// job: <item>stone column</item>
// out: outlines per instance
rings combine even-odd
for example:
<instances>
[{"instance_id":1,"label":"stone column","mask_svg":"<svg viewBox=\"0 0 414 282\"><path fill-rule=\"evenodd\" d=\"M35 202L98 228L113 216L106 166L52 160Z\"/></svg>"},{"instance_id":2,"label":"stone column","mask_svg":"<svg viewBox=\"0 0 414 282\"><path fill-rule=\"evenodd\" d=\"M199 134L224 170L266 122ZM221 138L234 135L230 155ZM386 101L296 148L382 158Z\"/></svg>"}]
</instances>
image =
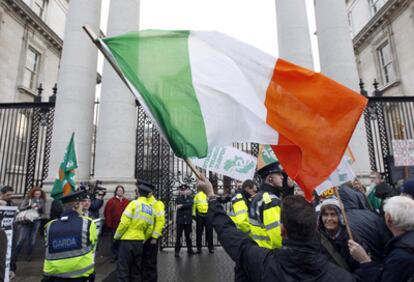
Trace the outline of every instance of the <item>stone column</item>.
<instances>
[{"instance_id":1,"label":"stone column","mask_svg":"<svg viewBox=\"0 0 414 282\"><path fill-rule=\"evenodd\" d=\"M102 88L100 106L99 121L97 131L96 158L95 167L95 179L103 180L103 186L113 189L117 184L122 184L129 193L133 192L135 188L135 165L136 141L137 113L135 99L128 89L115 72L109 63L105 62L103 72ZM137 31L139 27L139 0L111 1L109 13L107 36L112 36L132 31Z\"/></svg>"},{"instance_id":2,"label":"stone column","mask_svg":"<svg viewBox=\"0 0 414 282\"><path fill-rule=\"evenodd\" d=\"M321 72L331 78L358 92L359 75L358 74L351 36L350 29L347 18L345 1L341 0L315 0L315 10L317 30L320 58ZM361 175L369 173L370 169L368 149L365 128L362 117L350 142L350 147L357 159L354 168L356 173Z\"/></svg>"},{"instance_id":3,"label":"stone column","mask_svg":"<svg viewBox=\"0 0 414 282\"><path fill-rule=\"evenodd\" d=\"M96 87L97 69L97 49L82 28L83 25L89 25L97 34L99 30L101 4L101 0L71 0L69 4L69 8L66 21L64 39L64 43L59 72L54 124L50 159L48 180L46 184L53 182L58 172L59 166L63 159L64 153L72 132L75 132L75 138L78 164L77 175L77 180L82 181L89 180L91 164L91 156L94 110L94 100Z\"/></svg>"},{"instance_id":4,"label":"stone column","mask_svg":"<svg viewBox=\"0 0 414 282\"><path fill-rule=\"evenodd\" d=\"M282 58L306 68L313 69L313 60L306 8L305 0L276 0L276 6L277 28L278 35L279 57Z\"/></svg>"}]
</instances>

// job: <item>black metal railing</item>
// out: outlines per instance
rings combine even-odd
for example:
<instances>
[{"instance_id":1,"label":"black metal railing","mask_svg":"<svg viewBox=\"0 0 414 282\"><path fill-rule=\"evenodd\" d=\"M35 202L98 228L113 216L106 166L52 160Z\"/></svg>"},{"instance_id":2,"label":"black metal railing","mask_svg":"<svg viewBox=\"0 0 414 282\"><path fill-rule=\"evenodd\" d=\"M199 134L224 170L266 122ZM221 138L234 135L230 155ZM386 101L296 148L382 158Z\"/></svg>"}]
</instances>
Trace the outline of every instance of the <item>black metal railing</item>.
<instances>
[{"instance_id":1,"label":"black metal railing","mask_svg":"<svg viewBox=\"0 0 414 282\"><path fill-rule=\"evenodd\" d=\"M43 90L40 84L37 96L34 103L4 103L0 104L0 184L9 185L13 187L17 195L24 195L28 189L34 186L42 186L44 180L48 175L48 170L54 114L55 98L56 88L52 89L54 94L48 102L41 102L41 94Z\"/></svg>"},{"instance_id":2,"label":"black metal railing","mask_svg":"<svg viewBox=\"0 0 414 282\"><path fill-rule=\"evenodd\" d=\"M161 240L160 248L173 247L175 243L175 200L178 186L183 183L195 184L196 179L191 170L183 160L175 156L167 142L162 138L154 125L144 112L141 106L137 105L137 118L136 145L136 161L135 174L136 178L149 181L157 187L156 196L166 204L167 226L164 230ZM215 189L218 194L227 195L231 194L234 190L236 183L230 178L210 172L209 177ZM244 144L235 143L233 146L253 155L258 155L258 144L242 143ZM215 244L219 243L215 238Z\"/></svg>"},{"instance_id":3,"label":"black metal railing","mask_svg":"<svg viewBox=\"0 0 414 282\"><path fill-rule=\"evenodd\" d=\"M378 83L374 80L374 96L368 97L369 101L365 113L365 123L370 161L371 169L385 174L387 181L392 184L396 184L399 180L410 176L414 176L414 167L403 168L394 166L394 155L392 145L392 140L401 140L414 139L414 97L410 96L404 96L394 97L382 96L382 92L378 88ZM365 91L363 82L361 80L360 84L361 90L361 94L367 96L367 92Z\"/></svg>"}]
</instances>

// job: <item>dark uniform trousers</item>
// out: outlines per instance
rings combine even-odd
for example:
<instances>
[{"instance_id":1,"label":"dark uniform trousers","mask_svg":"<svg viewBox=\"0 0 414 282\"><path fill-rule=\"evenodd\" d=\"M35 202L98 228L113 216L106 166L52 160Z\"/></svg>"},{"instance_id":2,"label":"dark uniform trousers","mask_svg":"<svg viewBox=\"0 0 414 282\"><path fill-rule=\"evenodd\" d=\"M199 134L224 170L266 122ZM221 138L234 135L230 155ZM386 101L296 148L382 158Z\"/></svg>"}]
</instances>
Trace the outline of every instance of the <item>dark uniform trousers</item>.
<instances>
[{"instance_id":1,"label":"dark uniform trousers","mask_svg":"<svg viewBox=\"0 0 414 282\"><path fill-rule=\"evenodd\" d=\"M143 240L120 240L120 246L118 255L117 268L117 276L118 282L139 282L143 281L141 275L142 268L143 246Z\"/></svg>"},{"instance_id":2,"label":"dark uniform trousers","mask_svg":"<svg viewBox=\"0 0 414 282\"><path fill-rule=\"evenodd\" d=\"M197 249L201 251L202 245L202 236L204 227L205 227L206 233L206 239L209 251L214 249L213 242L213 228L211 224L210 224L208 220L207 215L203 215L197 214L196 219L196 241Z\"/></svg>"},{"instance_id":3,"label":"dark uniform trousers","mask_svg":"<svg viewBox=\"0 0 414 282\"><path fill-rule=\"evenodd\" d=\"M190 224L177 224L176 235L175 253L179 253L182 245L181 244L181 239L183 231L184 231L187 248L188 252L191 252L192 250L192 242L191 237L192 225Z\"/></svg>"},{"instance_id":4,"label":"dark uniform trousers","mask_svg":"<svg viewBox=\"0 0 414 282\"><path fill-rule=\"evenodd\" d=\"M158 239L156 244L151 244L151 239L149 239L144 243L143 247L142 266L142 281L145 282L156 282L157 280L157 265L158 243Z\"/></svg>"}]
</instances>

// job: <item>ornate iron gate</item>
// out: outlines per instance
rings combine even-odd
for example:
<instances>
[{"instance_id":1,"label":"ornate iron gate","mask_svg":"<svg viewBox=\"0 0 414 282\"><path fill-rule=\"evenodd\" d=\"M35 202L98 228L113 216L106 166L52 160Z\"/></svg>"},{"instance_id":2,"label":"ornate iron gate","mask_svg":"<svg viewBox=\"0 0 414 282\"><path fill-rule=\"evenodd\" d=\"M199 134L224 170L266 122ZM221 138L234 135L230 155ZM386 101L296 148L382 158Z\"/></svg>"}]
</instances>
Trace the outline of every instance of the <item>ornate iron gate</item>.
<instances>
[{"instance_id":1,"label":"ornate iron gate","mask_svg":"<svg viewBox=\"0 0 414 282\"><path fill-rule=\"evenodd\" d=\"M176 208L175 199L178 193L177 188L182 183L195 184L196 179L191 170L182 159L175 157L167 142L163 140L156 128L144 112L141 106L137 106L137 113L136 150L136 167L135 174L137 179L142 179L151 182L157 187L156 196L165 203L167 216L166 221L166 227L163 232L160 248L174 247L175 243L175 216ZM211 173L210 172L209 177L212 181L214 187L218 194L229 195L234 191L236 184L232 179ZM258 144L234 144L234 146L253 155L257 155L258 151ZM219 245L216 237L214 244ZM193 237L195 236L195 232L193 232Z\"/></svg>"},{"instance_id":2,"label":"ornate iron gate","mask_svg":"<svg viewBox=\"0 0 414 282\"><path fill-rule=\"evenodd\" d=\"M389 183L396 184L398 180L402 179L406 176L414 176L414 167L405 168L399 167L395 167L394 162L392 144L392 140L414 139L414 97L369 97L369 102L365 112L365 122L370 160L371 170L384 173Z\"/></svg>"},{"instance_id":3,"label":"ornate iron gate","mask_svg":"<svg viewBox=\"0 0 414 282\"><path fill-rule=\"evenodd\" d=\"M8 103L0 104L0 184L12 186L18 195L24 195L28 189L34 186L42 186L43 180L47 178L54 116L54 101L44 103L40 102L30 103Z\"/></svg>"}]
</instances>

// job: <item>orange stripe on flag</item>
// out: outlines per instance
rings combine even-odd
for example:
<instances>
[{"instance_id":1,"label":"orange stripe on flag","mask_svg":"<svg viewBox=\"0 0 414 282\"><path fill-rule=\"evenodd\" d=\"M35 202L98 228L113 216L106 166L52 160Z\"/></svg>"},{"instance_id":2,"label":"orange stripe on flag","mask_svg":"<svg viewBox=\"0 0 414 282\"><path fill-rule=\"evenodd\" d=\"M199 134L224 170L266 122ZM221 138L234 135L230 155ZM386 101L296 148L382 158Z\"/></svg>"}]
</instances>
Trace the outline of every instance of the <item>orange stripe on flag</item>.
<instances>
[{"instance_id":1,"label":"orange stripe on flag","mask_svg":"<svg viewBox=\"0 0 414 282\"><path fill-rule=\"evenodd\" d=\"M367 99L359 94L320 74L280 59L276 63L272 79L267 90L265 104L268 110L267 123L280 133L278 145L272 147L287 174L295 180L304 191L307 199L313 199L312 191L328 177L339 164L357 123L367 103Z\"/></svg>"}]
</instances>

